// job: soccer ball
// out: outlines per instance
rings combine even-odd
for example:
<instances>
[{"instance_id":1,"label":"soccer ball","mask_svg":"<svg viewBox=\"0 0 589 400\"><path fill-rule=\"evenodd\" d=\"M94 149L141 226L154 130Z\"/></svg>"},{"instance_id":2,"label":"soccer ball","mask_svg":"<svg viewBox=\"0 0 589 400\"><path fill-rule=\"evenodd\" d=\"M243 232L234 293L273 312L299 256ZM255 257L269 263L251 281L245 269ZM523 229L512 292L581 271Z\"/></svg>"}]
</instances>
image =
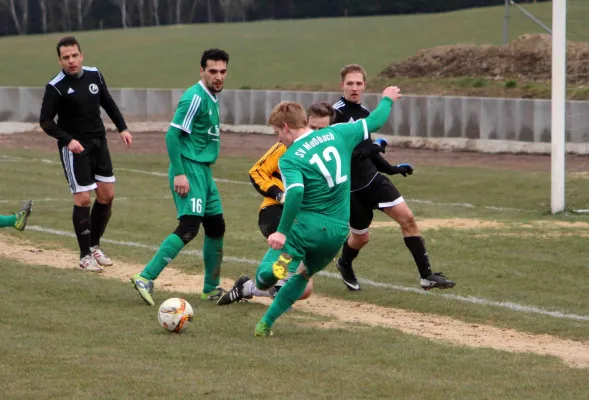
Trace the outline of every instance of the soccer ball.
<instances>
[{"instance_id":1,"label":"soccer ball","mask_svg":"<svg viewBox=\"0 0 589 400\"><path fill-rule=\"evenodd\" d=\"M170 298L163 302L160 307L158 313L158 321L167 331L179 333L187 328L189 322L193 321L193 308L188 302L180 298Z\"/></svg>"}]
</instances>

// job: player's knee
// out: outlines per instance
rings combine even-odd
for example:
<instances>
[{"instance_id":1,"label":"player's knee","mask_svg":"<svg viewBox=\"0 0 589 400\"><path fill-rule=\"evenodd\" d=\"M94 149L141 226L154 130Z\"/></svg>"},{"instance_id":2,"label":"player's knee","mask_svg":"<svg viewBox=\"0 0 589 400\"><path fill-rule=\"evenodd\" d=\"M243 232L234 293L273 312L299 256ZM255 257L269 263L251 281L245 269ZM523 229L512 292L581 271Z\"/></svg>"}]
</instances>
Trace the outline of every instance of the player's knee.
<instances>
[{"instance_id":1,"label":"player's knee","mask_svg":"<svg viewBox=\"0 0 589 400\"><path fill-rule=\"evenodd\" d=\"M205 234L207 236L214 239L221 238L224 236L225 230L225 223L224 219L223 214L219 214L207 217L204 217L202 222Z\"/></svg>"},{"instance_id":2,"label":"player's knee","mask_svg":"<svg viewBox=\"0 0 589 400\"><path fill-rule=\"evenodd\" d=\"M370 239L370 235L369 232L367 232L360 234L352 233L351 240L355 246L350 246L358 249L357 245L360 248L364 246L368 243Z\"/></svg>"},{"instance_id":3,"label":"player's knee","mask_svg":"<svg viewBox=\"0 0 589 400\"><path fill-rule=\"evenodd\" d=\"M103 204L111 204L114 199L114 190L104 193L98 194L98 192L96 197L99 202Z\"/></svg>"},{"instance_id":4,"label":"player's knee","mask_svg":"<svg viewBox=\"0 0 589 400\"><path fill-rule=\"evenodd\" d=\"M185 215L180 217L178 226L174 232L181 239L185 245L191 241L197 236L201 222L201 217L189 215Z\"/></svg>"},{"instance_id":5,"label":"player's knee","mask_svg":"<svg viewBox=\"0 0 589 400\"><path fill-rule=\"evenodd\" d=\"M83 207L90 207L91 203L91 195L89 191L87 192L83 192L74 194L74 203L76 206Z\"/></svg>"},{"instance_id":6,"label":"player's knee","mask_svg":"<svg viewBox=\"0 0 589 400\"><path fill-rule=\"evenodd\" d=\"M407 209L405 212L398 217L397 221L402 228L406 230L412 230L417 228L417 224L414 215L410 209Z\"/></svg>"}]
</instances>

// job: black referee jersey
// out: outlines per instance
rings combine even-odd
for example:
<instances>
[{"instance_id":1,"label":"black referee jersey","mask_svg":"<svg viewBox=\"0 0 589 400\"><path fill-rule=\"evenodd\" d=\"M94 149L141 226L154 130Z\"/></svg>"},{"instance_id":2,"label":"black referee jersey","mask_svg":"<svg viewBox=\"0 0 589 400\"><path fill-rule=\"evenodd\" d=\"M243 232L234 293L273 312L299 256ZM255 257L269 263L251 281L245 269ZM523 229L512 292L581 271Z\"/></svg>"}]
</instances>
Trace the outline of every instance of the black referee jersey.
<instances>
[{"instance_id":1,"label":"black referee jersey","mask_svg":"<svg viewBox=\"0 0 589 400\"><path fill-rule=\"evenodd\" d=\"M62 71L46 85L40 115L40 126L48 134L57 139L60 146L66 146L74 138L82 143L87 139L100 138L105 137L106 134L100 111L101 107L105 110L120 132L127 129L124 119L107 88L104 78L97 68L84 66L82 76L71 76ZM53 121L57 114L57 122Z\"/></svg>"}]
</instances>

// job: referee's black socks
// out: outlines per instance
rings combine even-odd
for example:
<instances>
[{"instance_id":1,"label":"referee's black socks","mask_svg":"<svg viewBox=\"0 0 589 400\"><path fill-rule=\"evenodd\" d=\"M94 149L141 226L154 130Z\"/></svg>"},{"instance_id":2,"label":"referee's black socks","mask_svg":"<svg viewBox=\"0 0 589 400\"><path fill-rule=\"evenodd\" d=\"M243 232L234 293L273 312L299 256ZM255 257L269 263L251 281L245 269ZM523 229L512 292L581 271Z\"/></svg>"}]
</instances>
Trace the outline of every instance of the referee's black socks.
<instances>
[{"instance_id":1,"label":"referee's black socks","mask_svg":"<svg viewBox=\"0 0 589 400\"><path fill-rule=\"evenodd\" d=\"M91 229L90 212L90 207L83 207L74 205L72 218L74 229L78 242L80 250L80 259L91 253L90 250Z\"/></svg>"},{"instance_id":2,"label":"referee's black socks","mask_svg":"<svg viewBox=\"0 0 589 400\"><path fill-rule=\"evenodd\" d=\"M431 269L428 254L425 245L424 239L420 236L410 236L404 238L405 245L410 251L414 259L420 274L421 278L425 278L431 274Z\"/></svg>"},{"instance_id":3,"label":"referee's black socks","mask_svg":"<svg viewBox=\"0 0 589 400\"><path fill-rule=\"evenodd\" d=\"M107 204L103 204L95 200L91 212L91 233L90 246L96 246L100 244L100 239L102 236L110 219L112 212L111 213L112 202Z\"/></svg>"}]
</instances>

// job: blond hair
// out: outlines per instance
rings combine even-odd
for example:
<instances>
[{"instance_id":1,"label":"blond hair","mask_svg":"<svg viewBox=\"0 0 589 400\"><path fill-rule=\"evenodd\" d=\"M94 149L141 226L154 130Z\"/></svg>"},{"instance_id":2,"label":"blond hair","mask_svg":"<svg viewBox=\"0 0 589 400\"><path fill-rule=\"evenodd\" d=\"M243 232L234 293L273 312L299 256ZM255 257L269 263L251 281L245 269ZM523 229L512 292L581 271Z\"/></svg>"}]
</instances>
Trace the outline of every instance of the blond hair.
<instances>
[{"instance_id":1,"label":"blond hair","mask_svg":"<svg viewBox=\"0 0 589 400\"><path fill-rule=\"evenodd\" d=\"M362 73L364 82L366 82L366 70L361 65L357 64L350 64L345 66L340 70L340 71L341 82L344 82L346 76L350 73Z\"/></svg>"},{"instance_id":2,"label":"blond hair","mask_svg":"<svg viewBox=\"0 0 589 400\"><path fill-rule=\"evenodd\" d=\"M286 124L292 129L302 129L306 127L308 123L308 120L306 112L303 106L298 103L290 101L282 101L274 107L267 123L272 126L281 128Z\"/></svg>"}]
</instances>

